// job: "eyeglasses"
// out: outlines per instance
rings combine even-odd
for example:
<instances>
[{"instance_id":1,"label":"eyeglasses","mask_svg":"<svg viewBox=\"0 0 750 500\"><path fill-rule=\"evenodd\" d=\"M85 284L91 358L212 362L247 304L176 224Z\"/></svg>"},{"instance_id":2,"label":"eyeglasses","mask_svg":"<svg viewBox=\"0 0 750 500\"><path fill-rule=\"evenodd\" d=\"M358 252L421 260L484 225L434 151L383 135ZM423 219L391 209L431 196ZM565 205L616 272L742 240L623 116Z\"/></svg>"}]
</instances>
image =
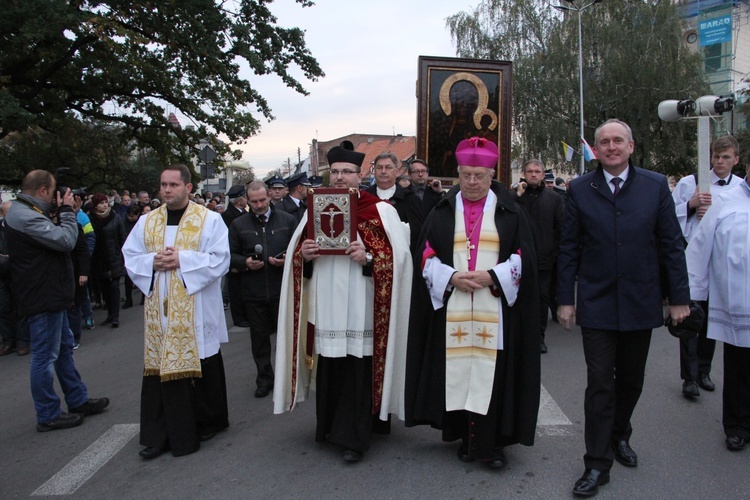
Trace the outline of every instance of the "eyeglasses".
<instances>
[{"instance_id":1,"label":"eyeglasses","mask_svg":"<svg viewBox=\"0 0 750 500\"><path fill-rule=\"evenodd\" d=\"M412 174L421 175L426 175L428 172L427 168L422 170L412 170Z\"/></svg>"},{"instance_id":2,"label":"eyeglasses","mask_svg":"<svg viewBox=\"0 0 750 500\"><path fill-rule=\"evenodd\" d=\"M344 176L354 174L359 174L359 172L353 170L347 169L343 169L345 170L330 170L330 176L333 177L340 176Z\"/></svg>"},{"instance_id":3,"label":"eyeglasses","mask_svg":"<svg viewBox=\"0 0 750 500\"><path fill-rule=\"evenodd\" d=\"M459 175L462 180L469 182L474 180L478 182L482 182L491 177L490 173L477 174L461 173Z\"/></svg>"}]
</instances>

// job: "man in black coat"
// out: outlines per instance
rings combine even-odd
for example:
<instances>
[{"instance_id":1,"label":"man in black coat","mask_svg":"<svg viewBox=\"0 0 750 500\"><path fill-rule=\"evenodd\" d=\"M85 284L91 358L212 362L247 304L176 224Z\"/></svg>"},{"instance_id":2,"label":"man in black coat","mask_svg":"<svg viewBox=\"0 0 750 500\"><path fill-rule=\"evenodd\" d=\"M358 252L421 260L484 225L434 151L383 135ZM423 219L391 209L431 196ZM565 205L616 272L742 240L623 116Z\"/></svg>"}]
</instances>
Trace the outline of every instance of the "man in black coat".
<instances>
[{"instance_id":1,"label":"man in black coat","mask_svg":"<svg viewBox=\"0 0 750 500\"><path fill-rule=\"evenodd\" d=\"M298 223L307 210L307 206L305 202L307 195L307 190L311 185L307 177L307 174L303 172L290 177L286 183L289 192L276 207L294 216Z\"/></svg>"},{"instance_id":2,"label":"man in black coat","mask_svg":"<svg viewBox=\"0 0 750 500\"><path fill-rule=\"evenodd\" d=\"M376 184L368 188L367 191L383 200L389 201L396 210L402 222L409 224L410 230L410 247L413 251L416 246L425 217L419 199L410 189L404 188L396 183L398 161L394 153L382 153L376 157L370 172L374 174Z\"/></svg>"},{"instance_id":3,"label":"man in black coat","mask_svg":"<svg viewBox=\"0 0 750 500\"><path fill-rule=\"evenodd\" d=\"M430 210L438 203L444 194L440 181L436 179L430 182L428 178L429 176L429 168L426 162L420 159L415 159L410 162L408 167L411 181L411 189L418 197L422 203L423 212L425 217L429 214Z\"/></svg>"},{"instance_id":4,"label":"man in black coat","mask_svg":"<svg viewBox=\"0 0 750 500\"><path fill-rule=\"evenodd\" d=\"M534 442L540 393L539 313L536 260L531 224L525 212L499 183L492 180L498 157L496 145L480 137L461 141L455 154L459 164L459 186L450 190L428 215L414 260L415 266L407 352L405 402L407 426L426 424L442 430L444 442L462 440L457 456L463 462L480 461L497 470L507 463L502 447L517 443L529 446Z\"/></svg>"},{"instance_id":5,"label":"man in black coat","mask_svg":"<svg viewBox=\"0 0 750 500\"><path fill-rule=\"evenodd\" d=\"M277 206L272 208L268 187L261 181L253 181L247 185L248 202L252 212L236 219L230 227L229 234L231 257L231 268L241 280L241 297L250 329L252 353L257 369L255 397L261 398L267 396L273 388L274 374L271 362L271 344L270 337L276 330L281 286L285 257L284 253L298 223L292 215L280 210Z\"/></svg>"},{"instance_id":6,"label":"man in black coat","mask_svg":"<svg viewBox=\"0 0 750 500\"><path fill-rule=\"evenodd\" d=\"M516 198L521 206L526 209L532 222L536 245L538 263L540 310L540 345L542 354L547 352L545 337L551 293L551 284L559 246L560 234L564 220L564 206L563 199L553 191L545 187L544 183L545 175L543 163L537 159L533 159L526 162L523 169L524 178L526 182L520 182L515 191Z\"/></svg>"},{"instance_id":7,"label":"man in black coat","mask_svg":"<svg viewBox=\"0 0 750 500\"><path fill-rule=\"evenodd\" d=\"M600 163L599 168L571 181L558 260L558 320L569 331L576 321L581 326L583 346L588 372L588 383L585 394L585 474L574 484L573 493L578 496L594 496L599 486L609 483L609 472L614 459L626 466L637 467L638 459L629 442L633 430L630 420L642 390L652 329L664 324L662 300L668 298L670 315L676 324L689 315L689 288L681 233L667 180L664 176L629 165L629 159L635 147L630 126L613 118L600 126L595 133L595 151ZM664 272L666 289L662 289L660 267Z\"/></svg>"}]
</instances>

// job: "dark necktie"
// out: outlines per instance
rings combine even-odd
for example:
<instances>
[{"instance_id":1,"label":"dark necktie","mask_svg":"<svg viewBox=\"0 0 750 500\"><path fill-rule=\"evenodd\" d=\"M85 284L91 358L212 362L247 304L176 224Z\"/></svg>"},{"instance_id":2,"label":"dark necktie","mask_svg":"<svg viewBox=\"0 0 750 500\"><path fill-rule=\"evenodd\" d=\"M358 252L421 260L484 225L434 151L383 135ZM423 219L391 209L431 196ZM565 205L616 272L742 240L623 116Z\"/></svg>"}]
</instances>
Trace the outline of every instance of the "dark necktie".
<instances>
[{"instance_id":1,"label":"dark necktie","mask_svg":"<svg viewBox=\"0 0 750 500\"><path fill-rule=\"evenodd\" d=\"M266 215L264 214L262 214L257 216L262 226L265 227L266 223Z\"/></svg>"},{"instance_id":2,"label":"dark necktie","mask_svg":"<svg viewBox=\"0 0 750 500\"><path fill-rule=\"evenodd\" d=\"M620 184L622 181L622 179L618 177L614 177L610 182L614 185L614 190L613 192L616 197L620 191Z\"/></svg>"},{"instance_id":3,"label":"dark necktie","mask_svg":"<svg viewBox=\"0 0 750 500\"><path fill-rule=\"evenodd\" d=\"M717 183L717 185L722 186L726 185L727 183L728 182L723 179L720 179Z\"/></svg>"}]
</instances>

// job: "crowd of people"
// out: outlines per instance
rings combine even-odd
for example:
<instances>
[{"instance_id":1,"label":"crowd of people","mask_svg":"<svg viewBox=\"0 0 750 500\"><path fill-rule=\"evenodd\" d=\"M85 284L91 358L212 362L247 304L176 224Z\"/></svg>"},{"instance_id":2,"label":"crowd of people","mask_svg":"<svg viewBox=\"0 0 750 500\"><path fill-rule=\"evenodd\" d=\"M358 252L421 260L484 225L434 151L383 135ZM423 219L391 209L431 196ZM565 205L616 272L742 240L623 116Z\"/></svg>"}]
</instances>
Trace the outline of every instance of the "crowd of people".
<instances>
[{"instance_id":1,"label":"crowd of people","mask_svg":"<svg viewBox=\"0 0 750 500\"><path fill-rule=\"evenodd\" d=\"M100 325L118 328L120 308L133 308L135 288L140 291L144 317L144 366L141 399L141 457L150 460L169 450L176 456L190 454L230 425L221 344L228 341L226 309L236 327L249 328L256 375L255 398L273 395L275 414L293 410L315 388L316 417L315 440L340 445L344 462L361 462L375 433L389 433L393 414L410 426L429 425L441 431L444 442L458 442L457 459L499 469L506 465L505 446L534 444L540 397L540 365L549 313L567 330L579 325L587 371L584 405L584 473L573 486L574 496L594 496L609 480L613 461L634 468L640 461L630 444L633 414L642 390L652 330L668 321L675 326L692 316L691 299L706 312L701 328L679 338L683 396L692 400L717 387L709 377L716 339L724 343L723 423L728 450L741 451L750 439L750 258L750 178L732 174L741 159L737 140L725 136L712 143L710 191L700 191L696 176L685 176L671 191L666 177L631 164L634 141L629 125L612 118L596 129L594 146L599 168L571 180L556 179L536 158L523 164L523 180L508 188L496 181L498 146L482 137L465 138L456 148L457 183L448 190L430 176L427 162L417 159L402 166L392 153L383 153L363 169L364 156L346 141L327 152L331 186L344 199L327 208L331 235L314 229L322 222L309 219L309 188L322 182L303 173L233 186L226 194L194 193L189 168L179 164L163 169L157 198L144 191L96 194L87 199L57 190L52 174L39 170L28 173L17 200L0 206L0 327L4 336L1 353L31 354L31 384L39 432L76 426L109 406L108 398L90 398L72 359L83 329L93 329L92 309L108 311ZM352 237L333 250L334 215L343 215ZM63 412L52 383L56 373L69 411ZM375 182L365 190L360 183L368 172ZM272 360L272 334L276 333L276 358Z\"/></svg>"}]
</instances>

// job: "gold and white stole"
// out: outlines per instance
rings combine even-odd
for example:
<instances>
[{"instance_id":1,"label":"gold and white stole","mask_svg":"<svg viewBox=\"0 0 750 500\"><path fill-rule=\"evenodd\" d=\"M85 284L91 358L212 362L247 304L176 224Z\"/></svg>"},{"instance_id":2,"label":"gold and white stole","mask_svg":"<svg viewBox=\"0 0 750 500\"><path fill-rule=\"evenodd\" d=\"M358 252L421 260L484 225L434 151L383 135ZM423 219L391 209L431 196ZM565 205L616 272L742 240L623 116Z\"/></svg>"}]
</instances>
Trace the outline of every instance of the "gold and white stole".
<instances>
[{"instance_id":1,"label":"gold and white stole","mask_svg":"<svg viewBox=\"0 0 750 500\"><path fill-rule=\"evenodd\" d=\"M162 381L174 380L202 376L194 322L195 316L195 297L188 294L177 270L171 270L168 279L168 291L165 295L162 307L159 276L155 278L153 294L146 299L144 319L145 327L144 358L144 376L160 375ZM207 211L204 207L190 202L178 225L174 246L176 250L199 251ZM144 232L145 245L148 252L153 253L163 250L165 246L164 240L167 223L167 208L165 204L147 215ZM167 326L165 331L162 320L162 314L166 316Z\"/></svg>"},{"instance_id":2,"label":"gold and white stole","mask_svg":"<svg viewBox=\"0 0 750 500\"><path fill-rule=\"evenodd\" d=\"M488 286L471 294L455 290L448 299L446 314L446 411L466 410L485 415L489 407L494 379L497 350L503 349L502 303L500 299L492 295ZM500 243L494 217L497 198L491 191L487 197L483 211L477 254L476 270L489 270L497 265ZM467 233L465 225L463 203L459 194L456 198L453 265L457 272L465 272L469 270L467 256Z\"/></svg>"}]
</instances>

